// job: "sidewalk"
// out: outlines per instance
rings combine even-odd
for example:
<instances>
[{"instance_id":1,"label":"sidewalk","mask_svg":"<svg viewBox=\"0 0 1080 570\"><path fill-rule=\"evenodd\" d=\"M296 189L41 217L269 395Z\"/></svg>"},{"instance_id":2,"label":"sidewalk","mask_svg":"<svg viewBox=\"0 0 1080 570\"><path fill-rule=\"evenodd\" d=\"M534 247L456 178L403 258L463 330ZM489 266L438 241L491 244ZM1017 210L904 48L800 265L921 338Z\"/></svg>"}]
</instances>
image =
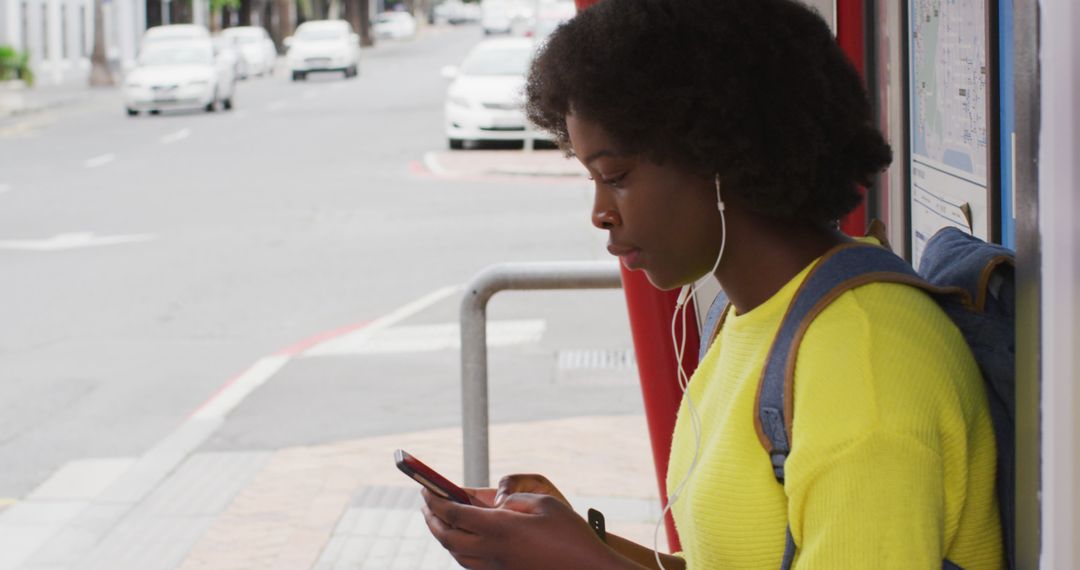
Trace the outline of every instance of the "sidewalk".
<instances>
[{"instance_id":1,"label":"sidewalk","mask_svg":"<svg viewBox=\"0 0 1080 570\"><path fill-rule=\"evenodd\" d=\"M92 88L84 84L42 85L27 88L13 82L0 83L0 126L8 119L73 106L98 100L118 96L119 90L115 87Z\"/></svg>"},{"instance_id":2,"label":"sidewalk","mask_svg":"<svg viewBox=\"0 0 1080 570\"><path fill-rule=\"evenodd\" d=\"M139 500L127 504L122 496L131 492L132 477L113 459L111 476L85 477L75 482L61 470L26 499L0 514L0 569L48 570L303 569L417 570L459 568L430 535L420 514L419 488L396 470L391 459L395 448L407 449L455 481L462 479L461 432L457 427L271 451L191 453ZM637 416L594 416L491 426L492 473L542 472L560 486L580 513L592 506L605 513L610 531L649 545L660 511L644 419Z\"/></svg>"},{"instance_id":3,"label":"sidewalk","mask_svg":"<svg viewBox=\"0 0 1080 570\"><path fill-rule=\"evenodd\" d=\"M510 151L506 150L446 150L429 152L424 157L424 165L432 172L439 175L462 177L505 176L520 176L558 178L569 180L584 178L588 174L585 168L575 159L567 158L561 150Z\"/></svg>"}]
</instances>

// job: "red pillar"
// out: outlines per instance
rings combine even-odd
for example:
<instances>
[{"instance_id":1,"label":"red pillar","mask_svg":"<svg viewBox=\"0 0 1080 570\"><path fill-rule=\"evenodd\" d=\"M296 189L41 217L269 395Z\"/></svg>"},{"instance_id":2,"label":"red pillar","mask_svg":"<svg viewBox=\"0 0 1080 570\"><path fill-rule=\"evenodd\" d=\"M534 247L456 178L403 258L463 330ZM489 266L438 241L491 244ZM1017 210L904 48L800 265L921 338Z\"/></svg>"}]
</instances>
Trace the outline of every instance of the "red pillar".
<instances>
[{"instance_id":1,"label":"red pillar","mask_svg":"<svg viewBox=\"0 0 1080 570\"><path fill-rule=\"evenodd\" d=\"M677 412L682 396L678 381L674 344L670 332L678 291L663 292L653 287L642 272L632 272L622 267L623 288L627 301L629 317L658 485L661 497L667 497L666 478L673 431ZM682 365L688 376L696 368L699 342L695 308L692 301L686 311L688 322L686 342ZM665 521L669 546L672 552L680 550L679 541L670 513Z\"/></svg>"},{"instance_id":2,"label":"red pillar","mask_svg":"<svg viewBox=\"0 0 1080 570\"><path fill-rule=\"evenodd\" d=\"M864 10L863 5L863 0L838 0L836 7L837 40L842 49L865 80ZM866 204L864 199L858 207L841 220L840 226L842 231L848 235L857 236L865 235L867 223L867 213ZM865 196L865 189L860 190Z\"/></svg>"}]
</instances>

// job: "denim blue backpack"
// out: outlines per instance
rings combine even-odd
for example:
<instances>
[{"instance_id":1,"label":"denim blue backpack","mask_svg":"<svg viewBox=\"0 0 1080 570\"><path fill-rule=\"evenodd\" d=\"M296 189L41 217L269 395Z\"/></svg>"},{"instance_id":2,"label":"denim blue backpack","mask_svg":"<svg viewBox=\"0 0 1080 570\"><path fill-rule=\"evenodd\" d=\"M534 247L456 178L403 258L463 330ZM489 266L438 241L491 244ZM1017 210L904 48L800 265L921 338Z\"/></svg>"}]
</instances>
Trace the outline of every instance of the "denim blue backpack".
<instances>
[{"instance_id":1,"label":"denim blue backpack","mask_svg":"<svg viewBox=\"0 0 1080 570\"><path fill-rule=\"evenodd\" d=\"M1015 568L1013 527L1014 507L1015 322L1014 253L1004 247L986 243L955 228L944 228L927 242L918 271L885 248L863 243L846 243L828 252L806 278L789 307L771 347L758 388L758 412L755 418L756 432L769 457L777 482L784 484L784 464L792 446L793 379L796 357L804 333L815 317L845 291L873 282L901 283L920 288L932 296L962 332L983 374L997 445L997 491L1003 534L1003 544L1010 568ZM709 308L703 330L712 332L709 341L701 344L701 359L721 327L729 303L722 292ZM790 569L797 547L788 527L781 570ZM960 568L945 559L943 569Z\"/></svg>"}]
</instances>

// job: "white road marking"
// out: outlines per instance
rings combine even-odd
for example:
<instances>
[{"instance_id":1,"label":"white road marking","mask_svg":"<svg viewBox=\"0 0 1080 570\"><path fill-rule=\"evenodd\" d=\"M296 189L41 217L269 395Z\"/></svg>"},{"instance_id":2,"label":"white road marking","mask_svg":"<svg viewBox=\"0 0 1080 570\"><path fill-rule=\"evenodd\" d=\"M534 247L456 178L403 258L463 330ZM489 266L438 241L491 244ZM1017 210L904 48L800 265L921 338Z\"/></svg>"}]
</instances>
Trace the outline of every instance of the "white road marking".
<instances>
[{"instance_id":1,"label":"white road marking","mask_svg":"<svg viewBox=\"0 0 1080 570\"><path fill-rule=\"evenodd\" d=\"M109 153L89 159L84 162L84 166L87 168L96 168L112 162L117 158L114 154Z\"/></svg>"},{"instance_id":2,"label":"white road marking","mask_svg":"<svg viewBox=\"0 0 1080 570\"><path fill-rule=\"evenodd\" d=\"M291 359L291 355L273 355L261 359L250 368L228 384L219 392L199 408L188 420L224 420L225 416L245 399L250 394L274 375ZM359 335L366 332L368 336L387 328L421 311L447 297L462 290L461 286L452 286L439 289L398 309L391 313L377 319L353 335Z\"/></svg>"},{"instance_id":3,"label":"white road marking","mask_svg":"<svg viewBox=\"0 0 1080 570\"><path fill-rule=\"evenodd\" d=\"M450 177L459 175L457 173L443 168L438 159L438 152L430 151L424 154L423 163L428 170L436 175Z\"/></svg>"},{"instance_id":4,"label":"white road marking","mask_svg":"<svg viewBox=\"0 0 1080 570\"><path fill-rule=\"evenodd\" d=\"M196 411L188 420L224 420L225 416L243 401L247 396L277 373L291 358L286 355L276 355L263 358L229 384L215 396Z\"/></svg>"},{"instance_id":5,"label":"white road marking","mask_svg":"<svg viewBox=\"0 0 1080 570\"><path fill-rule=\"evenodd\" d=\"M274 111L279 110L284 108L288 104L283 100L279 100L273 102L266 105L265 109L269 111Z\"/></svg>"},{"instance_id":6,"label":"white road marking","mask_svg":"<svg viewBox=\"0 0 1080 570\"><path fill-rule=\"evenodd\" d=\"M65 464L50 477L27 496L27 500L65 500L92 499L100 494L132 466L136 462L135 458L93 458L71 461Z\"/></svg>"},{"instance_id":7,"label":"white road marking","mask_svg":"<svg viewBox=\"0 0 1080 570\"><path fill-rule=\"evenodd\" d=\"M177 465L194 452L223 425L226 415L235 408L251 393L275 374L291 359L291 355L282 354L263 358L229 384L171 433L134 461L123 459L86 460L68 464L36 490L20 512L20 502L0 498L0 506L12 504L0 514L0 548L0 569L16 568L29 559L56 534L70 527L81 513L94 504L133 505L142 500L175 470ZM368 328L379 330L389 327L454 293L462 291L460 286L439 289L371 323ZM25 520L34 520L33 527L26 525Z\"/></svg>"},{"instance_id":8,"label":"white road marking","mask_svg":"<svg viewBox=\"0 0 1080 570\"><path fill-rule=\"evenodd\" d=\"M151 234L143 234L108 236L97 236L89 232L59 234L51 238L40 240L0 240L0 250L16 250L45 252L58 251L91 247L143 242L154 240L158 236Z\"/></svg>"},{"instance_id":9,"label":"white road marking","mask_svg":"<svg viewBox=\"0 0 1080 570\"><path fill-rule=\"evenodd\" d=\"M382 354L439 351L460 348L460 323L442 323L434 324L394 327L373 335L365 328L321 344L303 353L306 357L337 355ZM487 346L490 348L540 342L546 328L546 322L541 319L491 321L487 323Z\"/></svg>"},{"instance_id":10,"label":"white road marking","mask_svg":"<svg viewBox=\"0 0 1080 570\"><path fill-rule=\"evenodd\" d=\"M159 140L163 144L169 144L188 138L191 134L191 129L185 128L170 134L166 135Z\"/></svg>"}]
</instances>

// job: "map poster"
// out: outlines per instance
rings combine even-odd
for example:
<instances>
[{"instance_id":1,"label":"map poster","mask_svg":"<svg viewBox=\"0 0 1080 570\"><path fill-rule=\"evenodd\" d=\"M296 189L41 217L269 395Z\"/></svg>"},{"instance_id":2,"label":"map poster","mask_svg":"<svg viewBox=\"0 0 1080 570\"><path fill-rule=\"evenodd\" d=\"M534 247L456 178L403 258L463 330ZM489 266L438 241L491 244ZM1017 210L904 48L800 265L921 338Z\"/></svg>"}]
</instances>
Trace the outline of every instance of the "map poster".
<instances>
[{"instance_id":1,"label":"map poster","mask_svg":"<svg viewBox=\"0 0 1080 570\"><path fill-rule=\"evenodd\" d=\"M991 170L991 88L987 8L988 0L909 0L909 67L911 154L909 177L911 181L911 258L917 266L926 242L939 229L951 225L989 241L992 227Z\"/></svg>"}]
</instances>

